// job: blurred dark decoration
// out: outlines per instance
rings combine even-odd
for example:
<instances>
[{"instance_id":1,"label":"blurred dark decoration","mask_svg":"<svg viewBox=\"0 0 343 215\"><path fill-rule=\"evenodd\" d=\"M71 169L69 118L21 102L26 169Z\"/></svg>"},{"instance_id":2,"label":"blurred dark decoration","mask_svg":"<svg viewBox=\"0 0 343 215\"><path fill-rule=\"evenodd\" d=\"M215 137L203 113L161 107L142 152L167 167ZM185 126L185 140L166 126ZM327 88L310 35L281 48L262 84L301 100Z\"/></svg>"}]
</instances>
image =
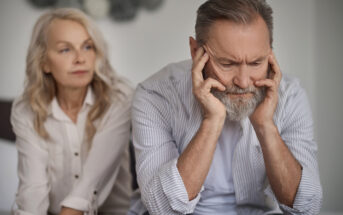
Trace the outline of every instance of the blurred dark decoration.
<instances>
[{"instance_id":1,"label":"blurred dark decoration","mask_svg":"<svg viewBox=\"0 0 343 215\"><path fill-rule=\"evenodd\" d=\"M45 8L49 7L62 8L77 8L82 10L94 18L99 19L108 16L112 19L119 22L130 21L134 19L140 8L146 9L148 11L153 11L158 9L162 4L165 0L26 0L34 6L38 8Z\"/></svg>"},{"instance_id":2,"label":"blurred dark decoration","mask_svg":"<svg viewBox=\"0 0 343 215\"><path fill-rule=\"evenodd\" d=\"M81 9L82 11L83 7L83 0L58 0L56 6L58 8L74 8Z\"/></svg>"},{"instance_id":3,"label":"blurred dark decoration","mask_svg":"<svg viewBox=\"0 0 343 215\"><path fill-rule=\"evenodd\" d=\"M28 0L31 4L38 8L50 7L55 6L55 5L57 1L58 0Z\"/></svg>"},{"instance_id":4,"label":"blurred dark decoration","mask_svg":"<svg viewBox=\"0 0 343 215\"><path fill-rule=\"evenodd\" d=\"M140 0L142 7L143 7L148 10L154 10L158 8L158 7L162 5L163 1L164 0Z\"/></svg>"},{"instance_id":5,"label":"blurred dark decoration","mask_svg":"<svg viewBox=\"0 0 343 215\"><path fill-rule=\"evenodd\" d=\"M139 0L111 0L111 7L110 14L111 18L115 20L122 21L132 20L136 15L138 8L139 4Z\"/></svg>"},{"instance_id":6,"label":"blurred dark decoration","mask_svg":"<svg viewBox=\"0 0 343 215\"><path fill-rule=\"evenodd\" d=\"M0 100L0 138L5 139L10 141L14 141L15 140L15 136L12 130L12 127L10 121L10 115L11 111L12 101L8 101Z\"/></svg>"}]
</instances>

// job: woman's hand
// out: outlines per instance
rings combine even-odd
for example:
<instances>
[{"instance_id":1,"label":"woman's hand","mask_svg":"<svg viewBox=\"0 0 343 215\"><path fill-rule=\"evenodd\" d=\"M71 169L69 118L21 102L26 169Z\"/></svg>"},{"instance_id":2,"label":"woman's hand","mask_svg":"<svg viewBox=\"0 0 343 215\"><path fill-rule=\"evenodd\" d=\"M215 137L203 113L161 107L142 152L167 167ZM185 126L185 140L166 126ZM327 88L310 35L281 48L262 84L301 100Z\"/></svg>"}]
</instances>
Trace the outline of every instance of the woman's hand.
<instances>
[{"instance_id":1,"label":"woman's hand","mask_svg":"<svg viewBox=\"0 0 343 215\"><path fill-rule=\"evenodd\" d=\"M83 215L84 213L85 212L77 210L70 208L64 207L63 206L59 215Z\"/></svg>"}]
</instances>

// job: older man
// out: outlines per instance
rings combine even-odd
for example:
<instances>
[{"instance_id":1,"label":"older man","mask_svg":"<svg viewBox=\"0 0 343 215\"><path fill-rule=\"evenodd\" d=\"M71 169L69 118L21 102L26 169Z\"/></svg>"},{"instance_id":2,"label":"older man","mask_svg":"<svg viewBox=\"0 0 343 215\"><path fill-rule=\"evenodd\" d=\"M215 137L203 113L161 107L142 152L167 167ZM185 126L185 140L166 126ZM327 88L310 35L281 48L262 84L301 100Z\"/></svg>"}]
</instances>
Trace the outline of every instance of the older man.
<instances>
[{"instance_id":1,"label":"older man","mask_svg":"<svg viewBox=\"0 0 343 215\"><path fill-rule=\"evenodd\" d=\"M310 108L304 91L296 80L282 75L272 50L273 32L272 10L265 0L208 0L198 10L196 25L196 39L190 37L190 48L192 60L171 64L138 86L133 103L133 134L137 163L137 172L142 201L150 214L251 214L318 214L320 209L322 194L316 157L317 146L313 139L313 124ZM136 202L131 211L135 211Z\"/></svg>"}]
</instances>

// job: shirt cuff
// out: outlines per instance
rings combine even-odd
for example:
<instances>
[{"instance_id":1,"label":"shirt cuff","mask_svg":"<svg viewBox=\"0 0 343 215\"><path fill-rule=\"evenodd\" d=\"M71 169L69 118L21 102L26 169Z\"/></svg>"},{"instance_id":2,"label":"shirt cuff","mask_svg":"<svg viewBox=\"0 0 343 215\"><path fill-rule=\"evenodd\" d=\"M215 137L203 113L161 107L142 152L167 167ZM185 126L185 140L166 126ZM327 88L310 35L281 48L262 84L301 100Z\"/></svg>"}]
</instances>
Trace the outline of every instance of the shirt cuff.
<instances>
[{"instance_id":1,"label":"shirt cuff","mask_svg":"<svg viewBox=\"0 0 343 215\"><path fill-rule=\"evenodd\" d=\"M297 214L300 212L304 213L308 211L311 212L308 214L318 214L321 206L322 192L321 186L319 181L318 176L314 176L308 169L304 168L303 167L301 179L297 192L293 205L293 209L285 205L281 204L279 205L282 209L291 213Z\"/></svg>"},{"instance_id":2,"label":"shirt cuff","mask_svg":"<svg viewBox=\"0 0 343 215\"><path fill-rule=\"evenodd\" d=\"M17 209L13 211L13 215L34 215L34 214L20 210L21 209Z\"/></svg>"},{"instance_id":3,"label":"shirt cuff","mask_svg":"<svg viewBox=\"0 0 343 215\"><path fill-rule=\"evenodd\" d=\"M85 211L85 212L90 210L92 207L92 206L91 202L82 198L69 196L62 201L61 206L71 208L76 210Z\"/></svg>"},{"instance_id":4,"label":"shirt cuff","mask_svg":"<svg viewBox=\"0 0 343 215\"><path fill-rule=\"evenodd\" d=\"M189 201L187 192L180 174L176 166L177 162L177 158L164 165L164 168L161 168L159 176L163 191L167 198L172 209L183 214L193 213L194 209L195 209L196 205L199 201L201 194L199 193L193 200ZM202 186L202 190L204 189Z\"/></svg>"},{"instance_id":5,"label":"shirt cuff","mask_svg":"<svg viewBox=\"0 0 343 215\"><path fill-rule=\"evenodd\" d=\"M320 185L318 177L314 176L310 171L303 167L302 172L301 180L297 192L292 208L286 205L279 203L280 208L285 212L289 214L318 214L320 210L321 205L322 193L321 185ZM273 192L270 185L269 185L265 191L266 195L273 196L273 198L277 201Z\"/></svg>"}]
</instances>

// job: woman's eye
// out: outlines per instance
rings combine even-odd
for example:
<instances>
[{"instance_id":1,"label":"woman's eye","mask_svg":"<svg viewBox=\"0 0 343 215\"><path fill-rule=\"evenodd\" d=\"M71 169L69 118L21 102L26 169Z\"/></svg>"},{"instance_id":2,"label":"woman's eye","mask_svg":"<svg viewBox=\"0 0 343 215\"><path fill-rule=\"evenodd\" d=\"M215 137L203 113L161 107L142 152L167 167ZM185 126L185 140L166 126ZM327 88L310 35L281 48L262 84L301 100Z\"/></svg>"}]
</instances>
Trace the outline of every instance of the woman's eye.
<instances>
[{"instance_id":1,"label":"woman's eye","mask_svg":"<svg viewBox=\"0 0 343 215\"><path fill-rule=\"evenodd\" d=\"M86 45L85 48L87 50L93 50L93 45Z\"/></svg>"},{"instance_id":2,"label":"woman's eye","mask_svg":"<svg viewBox=\"0 0 343 215\"><path fill-rule=\"evenodd\" d=\"M70 49L68 48L64 48L59 51L61 53L66 53L70 51Z\"/></svg>"}]
</instances>

